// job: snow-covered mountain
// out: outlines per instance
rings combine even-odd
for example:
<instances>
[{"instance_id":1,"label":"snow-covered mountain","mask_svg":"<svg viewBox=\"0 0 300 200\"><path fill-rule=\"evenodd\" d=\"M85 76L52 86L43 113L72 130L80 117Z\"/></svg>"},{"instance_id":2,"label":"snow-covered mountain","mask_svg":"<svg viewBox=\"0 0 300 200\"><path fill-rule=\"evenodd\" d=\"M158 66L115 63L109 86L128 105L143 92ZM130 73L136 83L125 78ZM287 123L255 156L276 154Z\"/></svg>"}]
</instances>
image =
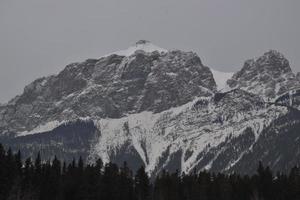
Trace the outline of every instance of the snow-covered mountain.
<instances>
[{"instance_id":1,"label":"snow-covered mountain","mask_svg":"<svg viewBox=\"0 0 300 200\"><path fill-rule=\"evenodd\" d=\"M147 41L143 40L125 50L109 54L98 59L89 59L83 62L70 64L57 75L41 78L26 86L23 93L0 107L0 141L14 149L21 149L28 156L34 156L39 150L47 158L56 155L68 161L82 154L90 163L100 157L106 162L115 162L120 164L126 160L133 169L145 164L148 172L155 175L163 169L172 170L178 169L187 173L195 169L201 170L205 169L215 171L239 171L243 173L253 173L258 161L262 160L277 170L286 170L298 161L299 150L297 129L300 125L300 82L293 73L283 55L275 51L269 51L258 59L246 61L244 67L237 73L222 73L203 65L196 53L177 50L170 51L156 46ZM263 144L288 145L281 148L268 147Z\"/></svg>"}]
</instances>

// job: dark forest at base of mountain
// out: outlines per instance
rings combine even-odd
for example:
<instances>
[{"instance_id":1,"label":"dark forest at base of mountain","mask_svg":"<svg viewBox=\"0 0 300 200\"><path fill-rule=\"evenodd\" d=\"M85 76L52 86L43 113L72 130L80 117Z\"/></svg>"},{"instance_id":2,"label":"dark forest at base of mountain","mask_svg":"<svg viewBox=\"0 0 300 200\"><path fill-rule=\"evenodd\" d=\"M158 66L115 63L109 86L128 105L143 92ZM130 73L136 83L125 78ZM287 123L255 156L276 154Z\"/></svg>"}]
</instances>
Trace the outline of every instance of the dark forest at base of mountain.
<instances>
[{"instance_id":1,"label":"dark forest at base of mountain","mask_svg":"<svg viewBox=\"0 0 300 200\"><path fill-rule=\"evenodd\" d=\"M300 199L300 167L293 167L288 175L280 173L274 175L269 167L265 167L259 162L257 172L254 176L241 176L237 174L217 174L204 171L199 173L181 174L178 171L174 173L169 173L163 170L159 175L151 181L145 170L142 165L135 174L127 167L126 162L120 167L112 163L107 163L104 166L100 158L94 165L86 165L81 158L69 164L62 162L55 157L52 161L43 162L39 154L33 162L29 157L23 162L21 156L21 151L15 154L9 149L6 151L0 143L0 199L5 200L114 200L224 200L250 200L254 199L275 200L293 200Z\"/></svg>"}]
</instances>

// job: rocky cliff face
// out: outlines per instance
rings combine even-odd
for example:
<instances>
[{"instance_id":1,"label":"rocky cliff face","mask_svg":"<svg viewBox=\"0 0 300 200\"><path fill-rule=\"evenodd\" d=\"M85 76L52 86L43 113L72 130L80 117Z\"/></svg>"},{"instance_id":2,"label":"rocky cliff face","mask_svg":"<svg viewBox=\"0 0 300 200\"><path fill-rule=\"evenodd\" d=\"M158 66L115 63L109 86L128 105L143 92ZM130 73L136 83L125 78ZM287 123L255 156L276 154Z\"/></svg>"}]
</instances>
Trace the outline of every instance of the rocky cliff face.
<instances>
[{"instance_id":1,"label":"rocky cliff face","mask_svg":"<svg viewBox=\"0 0 300 200\"><path fill-rule=\"evenodd\" d=\"M294 74L291 69L288 61L282 54L276 51L272 50L267 52L262 56L256 59L251 59L246 61L242 69L236 73L234 75L231 79L227 82L230 88L239 88L253 93L258 94L265 98L266 100L271 101L276 98L294 88L299 88L299 82Z\"/></svg>"},{"instance_id":2,"label":"rocky cliff face","mask_svg":"<svg viewBox=\"0 0 300 200\"><path fill-rule=\"evenodd\" d=\"M57 75L39 79L25 87L23 94L15 98L5 105L0 106L0 141L15 149L22 148L29 157L40 151L44 151L47 159L54 153L67 160L82 154L90 163L100 157L106 162L112 161L121 164L125 159L134 170L143 164L150 173L157 174L163 169L174 170L178 169L187 173L195 169L201 170L206 169L214 171L238 171L251 174L258 158L273 164L276 169L286 170L297 161L291 159L296 151L288 151L298 145L296 139L289 139L285 155L275 151L276 155L265 159L256 155L264 155L268 150L269 146L261 147L264 143L280 145L280 139L288 129L287 137L297 138L298 110L300 103L299 81L290 69L288 61L277 51L269 51L259 58L247 61L242 69L226 82L230 89L225 92L219 92L216 84L225 82L218 79L221 73L211 70L203 65L200 59L195 53L179 51L167 51L146 41L141 41L126 50L113 53L98 59L89 59L81 63L72 63ZM291 160L285 165L275 163L279 156ZM253 159L253 167L246 169ZM273 134L273 130L277 130L279 134Z\"/></svg>"},{"instance_id":3,"label":"rocky cliff face","mask_svg":"<svg viewBox=\"0 0 300 200\"><path fill-rule=\"evenodd\" d=\"M119 118L127 114L141 112L146 110L156 112L160 112L164 110L184 104L192 100L196 96L212 96L216 89L216 85L212 74L208 67L203 66L200 59L195 53L178 51L162 52L155 51L149 53L142 50L138 50L128 57L114 54L109 56L98 59L89 59L81 63L74 63L69 65L57 75L39 79L25 87L23 94L10 101L7 106L0 107L0 129L9 132L22 132L33 129L38 125L53 121L61 121L73 119L90 117L97 118Z\"/></svg>"}]
</instances>

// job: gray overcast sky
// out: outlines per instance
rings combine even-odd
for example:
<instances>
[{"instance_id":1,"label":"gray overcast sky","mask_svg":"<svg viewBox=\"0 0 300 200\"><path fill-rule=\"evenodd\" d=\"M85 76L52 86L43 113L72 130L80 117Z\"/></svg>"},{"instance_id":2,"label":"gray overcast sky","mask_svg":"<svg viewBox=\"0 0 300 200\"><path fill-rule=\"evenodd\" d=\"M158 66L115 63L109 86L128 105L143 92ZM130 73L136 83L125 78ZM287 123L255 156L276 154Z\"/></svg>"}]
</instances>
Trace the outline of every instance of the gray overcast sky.
<instances>
[{"instance_id":1,"label":"gray overcast sky","mask_svg":"<svg viewBox=\"0 0 300 200\"><path fill-rule=\"evenodd\" d=\"M281 51L289 60L294 71L300 71L300 21L300 0L295 0L0 0L0 102L5 102L17 94L21 93L25 85L39 77L56 73L63 69L66 64L77 61L81 61L87 58L97 58L110 52L128 47L140 39L146 39L164 48L173 49L179 49L197 52L203 63L221 71L235 71L241 68L246 59L259 56L269 49L275 49Z\"/></svg>"}]
</instances>

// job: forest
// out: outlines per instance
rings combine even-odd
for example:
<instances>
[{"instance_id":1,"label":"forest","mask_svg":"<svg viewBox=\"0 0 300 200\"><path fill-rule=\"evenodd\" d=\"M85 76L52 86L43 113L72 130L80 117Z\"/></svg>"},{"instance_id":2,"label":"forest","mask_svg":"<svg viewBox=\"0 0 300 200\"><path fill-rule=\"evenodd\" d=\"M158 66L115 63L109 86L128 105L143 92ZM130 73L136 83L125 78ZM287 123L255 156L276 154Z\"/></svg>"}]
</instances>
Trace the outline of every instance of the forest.
<instances>
[{"instance_id":1,"label":"forest","mask_svg":"<svg viewBox=\"0 0 300 200\"><path fill-rule=\"evenodd\" d=\"M54 157L51 161L44 162L39 154L35 159L28 158L24 160L20 151L15 153L10 149L6 150L0 143L0 200L296 200L300 199L300 168L296 166L290 170L288 174L279 173L273 174L269 167L265 167L261 162L258 165L257 172L253 175L226 174L220 173L213 173L206 171L183 174L176 172L172 172L162 171L159 176L150 178L142 165L135 174L130 170L125 161L122 167L112 163L105 164L99 159L93 164L85 164L81 158L70 163L66 163Z\"/></svg>"}]
</instances>

